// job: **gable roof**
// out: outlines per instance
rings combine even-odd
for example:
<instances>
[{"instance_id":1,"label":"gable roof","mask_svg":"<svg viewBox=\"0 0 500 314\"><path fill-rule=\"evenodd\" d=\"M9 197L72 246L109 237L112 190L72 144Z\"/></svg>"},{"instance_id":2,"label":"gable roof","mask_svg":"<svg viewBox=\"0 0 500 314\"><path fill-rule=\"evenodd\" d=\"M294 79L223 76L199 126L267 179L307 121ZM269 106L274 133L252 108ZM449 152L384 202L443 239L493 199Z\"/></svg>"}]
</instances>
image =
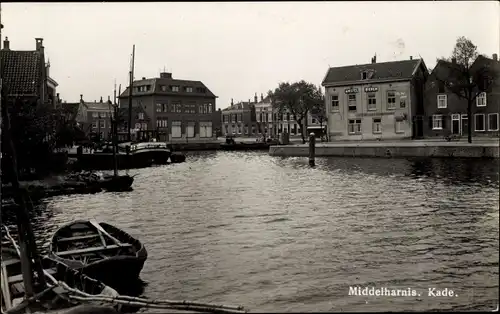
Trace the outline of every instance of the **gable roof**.
<instances>
[{"instance_id":1,"label":"gable roof","mask_svg":"<svg viewBox=\"0 0 500 314\"><path fill-rule=\"evenodd\" d=\"M132 96L150 95L154 94L165 95L201 96L210 97L218 97L210 91L201 81L184 80L169 78L148 78L150 79L137 80L133 82L133 87L143 86L147 85L151 85L151 89L148 91L139 92L137 89L133 89ZM128 86L122 94L118 98L125 98L129 96L129 88ZM174 92L169 88L172 86L179 86L180 88L178 92ZM184 87L193 87L193 92L188 92L184 91ZM196 88L203 88L206 92L199 92ZM162 90L162 86L166 86L168 90L164 91Z\"/></svg>"},{"instance_id":2,"label":"gable roof","mask_svg":"<svg viewBox=\"0 0 500 314\"><path fill-rule=\"evenodd\" d=\"M422 61L421 59L411 59L413 60L391 61L392 62L373 63L329 68L329 69L322 83L323 86L332 84L337 85L360 81L367 82L381 80L408 80L412 78L415 73L415 71ZM361 76L363 71L374 71L372 77L364 80L363 81Z\"/></svg>"},{"instance_id":3,"label":"gable roof","mask_svg":"<svg viewBox=\"0 0 500 314\"><path fill-rule=\"evenodd\" d=\"M64 111L65 112L69 114L71 120L76 119L80 105L80 103L62 103L61 105Z\"/></svg>"},{"instance_id":4,"label":"gable roof","mask_svg":"<svg viewBox=\"0 0 500 314\"><path fill-rule=\"evenodd\" d=\"M1 59L1 66L3 83L8 95L14 96L39 96L42 79L44 59L42 61L43 55L37 51L24 51L2 50L0 51Z\"/></svg>"},{"instance_id":5,"label":"gable roof","mask_svg":"<svg viewBox=\"0 0 500 314\"><path fill-rule=\"evenodd\" d=\"M246 110L250 110L252 105L255 105L255 103L251 102L239 102L237 103L232 105L222 110L222 111L241 110L245 111Z\"/></svg>"}]
</instances>

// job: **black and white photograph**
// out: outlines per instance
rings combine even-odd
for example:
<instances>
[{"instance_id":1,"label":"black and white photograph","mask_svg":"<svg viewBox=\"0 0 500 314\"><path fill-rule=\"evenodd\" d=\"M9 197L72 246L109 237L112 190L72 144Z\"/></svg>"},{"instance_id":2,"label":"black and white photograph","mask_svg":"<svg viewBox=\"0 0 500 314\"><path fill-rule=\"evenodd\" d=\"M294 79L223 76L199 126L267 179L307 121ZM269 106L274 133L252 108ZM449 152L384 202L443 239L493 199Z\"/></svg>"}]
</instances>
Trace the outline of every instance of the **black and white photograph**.
<instances>
[{"instance_id":1,"label":"black and white photograph","mask_svg":"<svg viewBox=\"0 0 500 314\"><path fill-rule=\"evenodd\" d=\"M1 221L1 314L217 313L460 312L499 312L500 107L500 1L266 1L186 2L0 2Z\"/></svg>"}]
</instances>

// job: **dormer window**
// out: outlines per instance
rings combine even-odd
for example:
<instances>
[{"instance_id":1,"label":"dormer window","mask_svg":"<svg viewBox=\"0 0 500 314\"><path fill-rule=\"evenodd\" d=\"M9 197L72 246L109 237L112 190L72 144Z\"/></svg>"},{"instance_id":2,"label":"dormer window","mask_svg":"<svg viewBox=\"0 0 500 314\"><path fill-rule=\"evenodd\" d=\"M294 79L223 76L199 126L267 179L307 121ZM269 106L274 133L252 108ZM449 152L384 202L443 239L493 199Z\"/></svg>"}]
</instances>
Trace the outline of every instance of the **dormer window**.
<instances>
[{"instance_id":1,"label":"dormer window","mask_svg":"<svg viewBox=\"0 0 500 314\"><path fill-rule=\"evenodd\" d=\"M367 78L367 73L368 72L364 71L362 73L362 80L366 80Z\"/></svg>"},{"instance_id":2,"label":"dormer window","mask_svg":"<svg viewBox=\"0 0 500 314\"><path fill-rule=\"evenodd\" d=\"M193 88L191 87L186 87L186 92L191 93L193 92Z\"/></svg>"},{"instance_id":3,"label":"dormer window","mask_svg":"<svg viewBox=\"0 0 500 314\"><path fill-rule=\"evenodd\" d=\"M179 90L179 86L171 86L173 92L178 92Z\"/></svg>"}]
</instances>

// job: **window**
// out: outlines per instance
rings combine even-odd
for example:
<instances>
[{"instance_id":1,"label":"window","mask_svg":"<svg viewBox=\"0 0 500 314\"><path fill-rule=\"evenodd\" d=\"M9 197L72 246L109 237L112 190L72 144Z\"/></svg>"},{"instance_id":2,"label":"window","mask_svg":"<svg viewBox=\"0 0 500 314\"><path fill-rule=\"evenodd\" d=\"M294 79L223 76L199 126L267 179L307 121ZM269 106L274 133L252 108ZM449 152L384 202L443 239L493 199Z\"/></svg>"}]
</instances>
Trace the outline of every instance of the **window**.
<instances>
[{"instance_id":1,"label":"window","mask_svg":"<svg viewBox=\"0 0 500 314\"><path fill-rule=\"evenodd\" d=\"M361 119L357 119L355 120L348 120L348 134L352 135L353 134L361 134Z\"/></svg>"},{"instance_id":2,"label":"window","mask_svg":"<svg viewBox=\"0 0 500 314\"><path fill-rule=\"evenodd\" d=\"M357 111L356 100L356 95L354 94L349 94L348 97L348 110L351 111Z\"/></svg>"},{"instance_id":3,"label":"window","mask_svg":"<svg viewBox=\"0 0 500 314\"><path fill-rule=\"evenodd\" d=\"M316 123L316 119L314 118L312 118L312 124L315 124Z\"/></svg>"},{"instance_id":4,"label":"window","mask_svg":"<svg viewBox=\"0 0 500 314\"><path fill-rule=\"evenodd\" d=\"M290 118L290 113L286 113L286 121L291 121Z\"/></svg>"},{"instance_id":5,"label":"window","mask_svg":"<svg viewBox=\"0 0 500 314\"><path fill-rule=\"evenodd\" d=\"M164 112L168 112L168 104L164 103L166 104L162 104L162 111Z\"/></svg>"},{"instance_id":6,"label":"window","mask_svg":"<svg viewBox=\"0 0 500 314\"><path fill-rule=\"evenodd\" d=\"M181 113L182 111L182 107L180 103L173 103L172 106L172 112L177 113Z\"/></svg>"},{"instance_id":7,"label":"window","mask_svg":"<svg viewBox=\"0 0 500 314\"><path fill-rule=\"evenodd\" d=\"M372 130L374 134L378 134L382 133L381 126L381 118L373 118L372 129Z\"/></svg>"},{"instance_id":8,"label":"window","mask_svg":"<svg viewBox=\"0 0 500 314\"><path fill-rule=\"evenodd\" d=\"M497 113L491 113L489 114L488 115L488 131L498 131L499 129L499 114Z\"/></svg>"},{"instance_id":9,"label":"window","mask_svg":"<svg viewBox=\"0 0 500 314\"><path fill-rule=\"evenodd\" d=\"M156 105L156 112L162 112L162 108L163 108L162 104L158 103Z\"/></svg>"},{"instance_id":10,"label":"window","mask_svg":"<svg viewBox=\"0 0 500 314\"><path fill-rule=\"evenodd\" d=\"M331 111L336 112L340 111L339 110L339 102L338 95L332 95L331 98Z\"/></svg>"},{"instance_id":11,"label":"window","mask_svg":"<svg viewBox=\"0 0 500 314\"><path fill-rule=\"evenodd\" d=\"M192 138L195 137L195 123L193 122L188 122L186 133L188 138Z\"/></svg>"},{"instance_id":12,"label":"window","mask_svg":"<svg viewBox=\"0 0 500 314\"><path fill-rule=\"evenodd\" d=\"M179 86L173 86L171 87L173 92L178 92L179 90Z\"/></svg>"},{"instance_id":13,"label":"window","mask_svg":"<svg viewBox=\"0 0 500 314\"><path fill-rule=\"evenodd\" d=\"M231 122L234 123L236 122L236 114L231 114Z\"/></svg>"},{"instance_id":14,"label":"window","mask_svg":"<svg viewBox=\"0 0 500 314\"><path fill-rule=\"evenodd\" d=\"M161 85L160 89L161 87L161 91L166 92L167 90L167 86L163 85Z\"/></svg>"},{"instance_id":15,"label":"window","mask_svg":"<svg viewBox=\"0 0 500 314\"><path fill-rule=\"evenodd\" d=\"M100 122L100 128L105 128L106 127L106 123L105 122L107 121L103 120L98 121Z\"/></svg>"},{"instance_id":16,"label":"window","mask_svg":"<svg viewBox=\"0 0 500 314\"><path fill-rule=\"evenodd\" d=\"M200 138L208 138L212 137L212 122L199 122L200 128ZM239 133L241 133L241 126L239 126Z\"/></svg>"},{"instance_id":17,"label":"window","mask_svg":"<svg viewBox=\"0 0 500 314\"><path fill-rule=\"evenodd\" d=\"M98 118L99 116L98 112L92 112L92 117L94 118Z\"/></svg>"},{"instance_id":18,"label":"window","mask_svg":"<svg viewBox=\"0 0 500 314\"><path fill-rule=\"evenodd\" d=\"M442 130L442 126L443 116L441 115L433 115L432 118L432 129L435 130Z\"/></svg>"},{"instance_id":19,"label":"window","mask_svg":"<svg viewBox=\"0 0 500 314\"><path fill-rule=\"evenodd\" d=\"M240 122L242 121L242 113L238 113L240 114L237 114L237 121Z\"/></svg>"},{"instance_id":20,"label":"window","mask_svg":"<svg viewBox=\"0 0 500 314\"><path fill-rule=\"evenodd\" d=\"M210 103L207 104L208 108L208 113L212 113L212 104Z\"/></svg>"},{"instance_id":21,"label":"window","mask_svg":"<svg viewBox=\"0 0 500 314\"><path fill-rule=\"evenodd\" d=\"M400 120L396 120L395 123L395 133L404 133L403 125L404 121Z\"/></svg>"},{"instance_id":22,"label":"window","mask_svg":"<svg viewBox=\"0 0 500 314\"><path fill-rule=\"evenodd\" d=\"M447 95L437 95L437 108L447 108Z\"/></svg>"},{"instance_id":23,"label":"window","mask_svg":"<svg viewBox=\"0 0 500 314\"><path fill-rule=\"evenodd\" d=\"M367 110L376 110L376 95L375 93L371 93L369 94L368 95L368 99Z\"/></svg>"},{"instance_id":24,"label":"window","mask_svg":"<svg viewBox=\"0 0 500 314\"><path fill-rule=\"evenodd\" d=\"M144 113L140 112L139 114L138 112L138 119L140 120L144 120Z\"/></svg>"},{"instance_id":25,"label":"window","mask_svg":"<svg viewBox=\"0 0 500 314\"><path fill-rule=\"evenodd\" d=\"M141 126L142 131L143 130L147 130L147 123L142 123Z\"/></svg>"},{"instance_id":26,"label":"window","mask_svg":"<svg viewBox=\"0 0 500 314\"><path fill-rule=\"evenodd\" d=\"M396 109L396 95L394 91L388 91L387 94L387 109Z\"/></svg>"},{"instance_id":27,"label":"window","mask_svg":"<svg viewBox=\"0 0 500 314\"><path fill-rule=\"evenodd\" d=\"M98 127L97 121L93 121L95 122L92 122L92 127L93 129L97 129Z\"/></svg>"},{"instance_id":28,"label":"window","mask_svg":"<svg viewBox=\"0 0 500 314\"><path fill-rule=\"evenodd\" d=\"M368 72L364 71L362 73L362 80L368 79L367 78L367 73Z\"/></svg>"},{"instance_id":29,"label":"window","mask_svg":"<svg viewBox=\"0 0 500 314\"><path fill-rule=\"evenodd\" d=\"M477 107L485 107L487 103L486 100L486 94L487 93L483 92L479 94L476 99L476 103Z\"/></svg>"},{"instance_id":30,"label":"window","mask_svg":"<svg viewBox=\"0 0 500 314\"><path fill-rule=\"evenodd\" d=\"M485 131L485 115L483 114L475 114L474 117L475 131Z\"/></svg>"},{"instance_id":31,"label":"window","mask_svg":"<svg viewBox=\"0 0 500 314\"><path fill-rule=\"evenodd\" d=\"M172 137L174 138L178 138L182 137L181 122L182 121L172 121L171 134Z\"/></svg>"},{"instance_id":32,"label":"window","mask_svg":"<svg viewBox=\"0 0 500 314\"><path fill-rule=\"evenodd\" d=\"M191 93L193 92L193 88L191 87L186 87L186 92Z\"/></svg>"},{"instance_id":33,"label":"window","mask_svg":"<svg viewBox=\"0 0 500 314\"><path fill-rule=\"evenodd\" d=\"M158 119L156 122L157 127L160 128L167 128L167 126L168 120L163 118L164 119Z\"/></svg>"},{"instance_id":34,"label":"window","mask_svg":"<svg viewBox=\"0 0 500 314\"><path fill-rule=\"evenodd\" d=\"M135 125L135 129L139 130L140 128L141 130L141 123L136 123Z\"/></svg>"}]
</instances>

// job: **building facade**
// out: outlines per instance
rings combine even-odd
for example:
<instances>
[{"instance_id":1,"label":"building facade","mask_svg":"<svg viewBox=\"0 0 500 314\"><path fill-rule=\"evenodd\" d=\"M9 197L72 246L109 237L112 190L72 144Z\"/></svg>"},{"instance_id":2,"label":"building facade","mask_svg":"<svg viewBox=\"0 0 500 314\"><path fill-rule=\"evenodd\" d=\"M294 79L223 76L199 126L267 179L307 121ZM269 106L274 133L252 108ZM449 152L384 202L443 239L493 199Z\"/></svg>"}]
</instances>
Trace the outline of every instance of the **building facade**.
<instances>
[{"instance_id":1,"label":"building facade","mask_svg":"<svg viewBox=\"0 0 500 314\"><path fill-rule=\"evenodd\" d=\"M250 137L257 136L257 128L255 106L257 101L256 96L253 103L250 99L246 102L239 102L234 104L232 98L230 106L222 110L221 114L222 118L222 135L225 136L229 135L234 136L243 136Z\"/></svg>"},{"instance_id":2,"label":"building facade","mask_svg":"<svg viewBox=\"0 0 500 314\"><path fill-rule=\"evenodd\" d=\"M19 98L29 101L34 101L38 100L44 103L51 103L56 104L58 100L56 91L57 83L54 79L50 78L48 71L50 64L45 65L45 55L43 43L43 38L35 38L35 50L28 51L10 50L10 40L6 37L3 43L3 47L0 53L1 58L3 87L6 93L8 98Z\"/></svg>"},{"instance_id":3,"label":"building facade","mask_svg":"<svg viewBox=\"0 0 500 314\"><path fill-rule=\"evenodd\" d=\"M467 100L459 97L448 89L445 83L437 79L444 78L449 76L449 69L454 66L455 60L449 62L440 60L430 75L426 83L425 96L425 110L427 122L424 126L424 132L426 137L443 137L451 135L468 137L468 124L472 122L472 136L476 137L487 136L499 137L500 95L500 79L494 80L490 92L479 94L475 100L472 107L472 119L469 119L467 112ZM483 56L479 56L471 67L472 70L477 67L488 66L499 78L500 68L500 63L498 60L498 55L494 54L492 59Z\"/></svg>"},{"instance_id":4,"label":"building facade","mask_svg":"<svg viewBox=\"0 0 500 314\"><path fill-rule=\"evenodd\" d=\"M423 104L424 98L423 94L425 81L429 73L423 59L413 59L401 61L377 63L375 56L369 64L329 68L321 85L325 87L325 104L328 118L327 127L330 140L361 140L418 138L423 136Z\"/></svg>"},{"instance_id":5,"label":"building facade","mask_svg":"<svg viewBox=\"0 0 500 314\"><path fill-rule=\"evenodd\" d=\"M149 119L141 132L155 138L160 141L173 142L185 142L194 141L199 142L215 140L214 121L218 121L220 113L215 110L217 97L200 81L182 80L173 78L172 73L162 72L158 78L144 78L133 82L132 97L132 107L141 106ZM119 96L120 102L120 107L128 108L129 98L129 90L128 88ZM125 128L130 127L125 124Z\"/></svg>"},{"instance_id":6,"label":"building facade","mask_svg":"<svg viewBox=\"0 0 500 314\"><path fill-rule=\"evenodd\" d=\"M85 132L86 136L97 141L102 140L111 140L111 123L110 119L113 114L113 106L107 101L103 101L102 96L100 101L87 102L83 100L83 95L80 95L80 101L78 111L76 117L76 121L80 128Z\"/></svg>"}]
</instances>

